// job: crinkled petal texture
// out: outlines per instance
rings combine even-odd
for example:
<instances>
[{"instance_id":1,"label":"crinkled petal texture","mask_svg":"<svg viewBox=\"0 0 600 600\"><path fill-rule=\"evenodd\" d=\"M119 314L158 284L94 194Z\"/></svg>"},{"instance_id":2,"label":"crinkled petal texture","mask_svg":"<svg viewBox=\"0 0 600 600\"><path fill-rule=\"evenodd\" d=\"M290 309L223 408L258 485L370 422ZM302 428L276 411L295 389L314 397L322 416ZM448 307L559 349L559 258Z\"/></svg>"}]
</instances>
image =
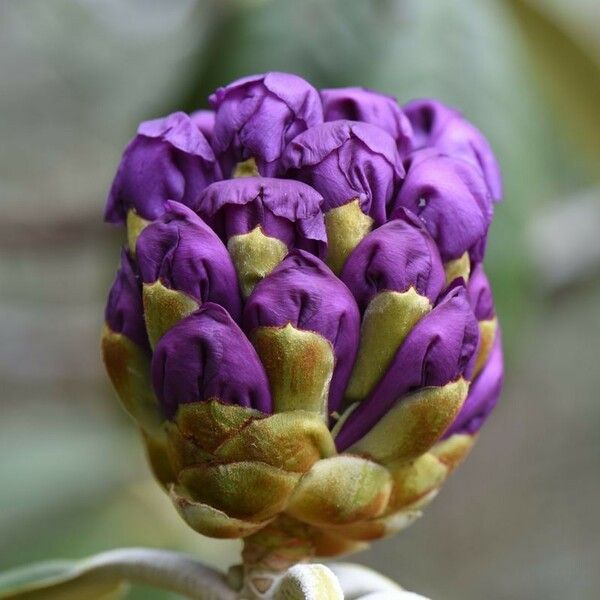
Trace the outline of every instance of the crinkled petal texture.
<instances>
[{"instance_id":1,"label":"crinkled petal texture","mask_svg":"<svg viewBox=\"0 0 600 600\"><path fill-rule=\"evenodd\" d=\"M360 316L355 300L348 289L321 260L301 250L297 250L290 253L272 273L258 284L246 304L243 317L244 328L250 334L258 327L282 327L290 324L299 330L317 333L328 341L333 347L335 362L329 393L329 410L334 411L340 407L343 395L357 351L360 325Z\"/></svg>"},{"instance_id":2,"label":"crinkled petal texture","mask_svg":"<svg viewBox=\"0 0 600 600\"><path fill-rule=\"evenodd\" d=\"M502 197L502 182L500 169L489 143L479 130L462 116L460 112L436 100L428 99L411 101L403 107L413 129L413 149L432 147L449 156L462 158L479 167L483 175L492 198L499 201Z\"/></svg>"},{"instance_id":3,"label":"crinkled petal texture","mask_svg":"<svg viewBox=\"0 0 600 600\"><path fill-rule=\"evenodd\" d=\"M121 264L110 290L105 311L105 321L113 332L123 334L140 347L149 350L149 344L144 319L142 300L142 286L141 281L137 273L135 264L126 250L121 251Z\"/></svg>"},{"instance_id":4,"label":"crinkled petal texture","mask_svg":"<svg viewBox=\"0 0 600 600\"><path fill-rule=\"evenodd\" d=\"M250 342L224 308L211 303L205 303L200 309L171 328L158 342L152 360L152 380L159 402L167 418L173 417L179 405L210 400L217 400L223 403L255 408L267 414L271 409L269 389L264 370Z\"/></svg>"},{"instance_id":5,"label":"crinkled petal texture","mask_svg":"<svg viewBox=\"0 0 600 600\"><path fill-rule=\"evenodd\" d=\"M316 189L324 198L323 208L325 212L358 199L363 213L369 216L379 225L386 221L386 210L404 174L404 170L393 138L381 128L371 124L344 120L337 120L316 126L297 136L289 145L283 157L283 164L289 177L303 181Z\"/></svg>"},{"instance_id":6,"label":"crinkled petal texture","mask_svg":"<svg viewBox=\"0 0 600 600\"><path fill-rule=\"evenodd\" d=\"M274 72L269 74L246 77L217 90L209 99L216 112L216 119L212 141L216 153L223 162L225 175L229 175L236 163L252 158L256 161L260 174L267 176L278 174L279 168L278 161L288 143L298 134L323 121L322 105L317 90L304 80L296 75Z\"/></svg>"},{"instance_id":7,"label":"crinkled petal texture","mask_svg":"<svg viewBox=\"0 0 600 600\"><path fill-rule=\"evenodd\" d=\"M412 125L394 97L361 87L323 89L320 93L323 105L324 117L326 121L344 120L358 121L372 124L377 126L389 133L396 141L399 152L403 155L411 149L412 141Z\"/></svg>"},{"instance_id":8,"label":"crinkled petal texture","mask_svg":"<svg viewBox=\"0 0 600 600\"><path fill-rule=\"evenodd\" d=\"M395 201L395 207L402 207L411 211L419 217L434 239L444 261L458 258L467 251L476 262L483 258L488 230L493 214L491 200L484 182L476 168L469 163L460 159L454 159L425 149L410 156L406 177Z\"/></svg>"},{"instance_id":9,"label":"crinkled petal texture","mask_svg":"<svg viewBox=\"0 0 600 600\"><path fill-rule=\"evenodd\" d=\"M504 373L500 329L483 260L493 212L492 202L501 192L499 171L486 139L455 110L435 101L415 101L401 108L392 97L359 87L317 90L295 74L269 73L240 79L216 91L209 99L213 110L179 113L142 124L126 150L109 194L106 221L127 224L127 245L107 303L102 348L107 371L124 406L140 427L153 472L186 522L203 535L230 538L254 536L268 542L282 524L303 531L317 555L334 556L363 548L366 542L395 533L412 523L469 450L500 395Z\"/></svg>"},{"instance_id":10,"label":"crinkled petal texture","mask_svg":"<svg viewBox=\"0 0 600 600\"><path fill-rule=\"evenodd\" d=\"M309 186L297 181L264 177L243 177L214 183L203 192L196 207L198 213L228 240L233 236L249 233L259 226L266 235L279 239L290 249L297 248L309 250L318 255L322 255L326 247L327 239L323 215L321 211L322 196Z\"/></svg>"},{"instance_id":11,"label":"crinkled petal texture","mask_svg":"<svg viewBox=\"0 0 600 600\"><path fill-rule=\"evenodd\" d=\"M165 214L145 228L138 239L136 247L136 257L143 282L150 284L158 281L167 288L184 292L199 302L213 302L225 307L235 320L239 320L241 312L241 300L236 271L227 250L217 235L192 211L181 204L168 201Z\"/></svg>"},{"instance_id":12,"label":"crinkled petal texture","mask_svg":"<svg viewBox=\"0 0 600 600\"><path fill-rule=\"evenodd\" d=\"M176 112L164 118L143 122L138 128L137 135L126 148L109 193L105 214L106 221L113 223L124 223L129 210L133 210L144 219L153 220L163 215L165 200L174 200L189 206L208 184L221 178L221 172L213 151L205 137L189 116L182 112Z\"/></svg>"}]
</instances>

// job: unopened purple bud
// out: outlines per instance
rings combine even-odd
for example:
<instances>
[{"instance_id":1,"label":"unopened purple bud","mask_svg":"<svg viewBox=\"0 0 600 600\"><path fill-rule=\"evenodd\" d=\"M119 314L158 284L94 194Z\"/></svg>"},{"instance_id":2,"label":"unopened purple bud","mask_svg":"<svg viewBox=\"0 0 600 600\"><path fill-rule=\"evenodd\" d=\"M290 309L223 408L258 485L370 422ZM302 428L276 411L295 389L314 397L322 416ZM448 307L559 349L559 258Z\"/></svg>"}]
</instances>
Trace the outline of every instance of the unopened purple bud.
<instances>
[{"instance_id":1,"label":"unopened purple bud","mask_svg":"<svg viewBox=\"0 0 600 600\"><path fill-rule=\"evenodd\" d=\"M491 201L484 181L478 169L466 161L440 155L435 151L424 150L412 154L407 162L408 166L406 177L396 198L395 207L404 207L418 216L436 242L443 260L447 261L458 258L468 251L473 261L480 261L483 257L487 234L493 212Z\"/></svg>"},{"instance_id":2,"label":"unopened purple bud","mask_svg":"<svg viewBox=\"0 0 600 600\"><path fill-rule=\"evenodd\" d=\"M321 206L323 200L320 194L309 186L298 181L261 177L242 177L213 183L203 192L195 209L199 215L218 230L222 230L224 239L228 240L233 236L245 234L260 226L265 235L279 239L290 249L297 248L309 250L317 255L323 255L326 248L327 238Z\"/></svg>"},{"instance_id":3,"label":"unopened purple bud","mask_svg":"<svg viewBox=\"0 0 600 600\"><path fill-rule=\"evenodd\" d=\"M346 261L340 277L354 295L361 311L364 311L371 300L378 293L384 291L406 292L412 286L419 295L428 297L433 305L445 285L445 277L443 265L435 243L419 219L407 211L397 211L397 217L367 235L354 250Z\"/></svg>"},{"instance_id":4,"label":"unopened purple bud","mask_svg":"<svg viewBox=\"0 0 600 600\"><path fill-rule=\"evenodd\" d=\"M323 105L324 117L325 121L344 120L361 121L375 125L388 132L396 141L399 152L403 155L411 149L412 128L410 122L398 104L395 98L369 89L358 87L340 88L324 89L320 92Z\"/></svg>"},{"instance_id":5,"label":"unopened purple bud","mask_svg":"<svg viewBox=\"0 0 600 600\"><path fill-rule=\"evenodd\" d=\"M291 252L271 274L257 284L246 304L243 316L244 329L250 336L257 327L282 327L290 324L297 329L317 333L332 344L335 361L335 365L329 391L329 412L337 410L341 404L343 393L349 378L359 341L360 316L355 300L348 289L320 259L299 249Z\"/></svg>"},{"instance_id":6,"label":"unopened purple bud","mask_svg":"<svg viewBox=\"0 0 600 600\"><path fill-rule=\"evenodd\" d=\"M358 199L362 212L372 218L378 226L386 221L386 211L404 174L404 170L393 138L381 128L367 123L340 120L324 123L314 127L297 136L289 145L283 157L283 164L289 177L301 180L315 188L324 198L323 208L325 212Z\"/></svg>"},{"instance_id":7,"label":"unopened purple bud","mask_svg":"<svg viewBox=\"0 0 600 600\"><path fill-rule=\"evenodd\" d=\"M121 251L121 263L109 293L107 304L105 310L105 321L113 332L120 333L124 335L144 350L151 351L145 326L142 299L142 284L140 278L136 272L135 264L126 250Z\"/></svg>"},{"instance_id":8,"label":"unopened purple bud","mask_svg":"<svg viewBox=\"0 0 600 600\"><path fill-rule=\"evenodd\" d=\"M413 127L413 149L419 149L427 147L433 147L443 154L464 159L478 166L482 172L492 198L499 201L502 197L502 180L499 166L488 141L478 129L461 115L459 111L445 105L439 101L428 99L411 101L404 106L404 110Z\"/></svg>"},{"instance_id":9,"label":"unopened purple bud","mask_svg":"<svg viewBox=\"0 0 600 600\"><path fill-rule=\"evenodd\" d=\"M105 211L105 220L112 223L124 223L129 210L133 209L142 219L153 220L163 214L166 200L174 200L190 206L208 184L221 178L221 173L210 145L189 116L182 112L176 112L166 117L141 123L136 136L127 146L110 190Z\"/></svg>"},{"instance_id":10,"label":"unopened purple bud","mask_svg":"<svg viewBox=\"0 0 600 600\"><path fill-rule=\"evenodd\" d=\"M228 252L220 239L194 212L183 205L175 202L167 202L165 214L145 228L137 240L136 257L143 282L150 284L158 281L167 288L183 292L195 299L198 303L213 302L224 307L235 320L239 320L241 311L241 299L236 272Z\"/></svg>"},{"instance_id":11,"label":"unopened purple bud","mask_svg":"<svg viewBox=\"0 0 600 600\"><path fill-rule=\"evenodd\" d=\"M504 369L501 335L498 329L491 351L483 368L471 384L467 398L464 404L452 425L444 435L445 439L456 433L465 433L474 434L480 429L494 408L500 396L503 387Z\"/></svg>"},{"instance_id":12,"label":"unopened purple bud","mask_svg":"<svg viewBox=\"0 0 600 600\"><path fill-rule=\"evenodd\" d=\"M461 377L469 378L473 368L478 340L478 325L469 305L465 287L456 283L441 299L435 308L416 323L397 352L390 366L371 394L359 404L344 423L336 439L338 450L343 451L363 436L407 393L429 386L442 386Z\"/></svg>"},{"instance_id":13,"label":"unopened purple bud","mask_svg":"<svg viewBox=\"0 0 600 600\"><path fill-rule=\"evenodd\" d=\"M254 158L260 174L266 176L278 175L279 169L279 160L286 146L294 137L308 128L322 122L323 118L321 101L317 90L300 77L291 74L272 72L267 74L246 77L217 90L209 99L216 112L216 119L212 142L215 152L223 164L225 176L230 176L236 163Z\"/></svg>"},{"instance_id":14,"label":"unopened purple bud","mask_svg":"<svg viewBox=\"0 0 600 600\"><path fill-rule=\"evenodd\" d=\"M266 413L271 413L271 402L268 383L264 370L253 347L225 309L212 303L205 303L194 313L177 323L162 336L156 345L152 361L153 386L166 417L172 418L180 404L212 400L254 408Z\"/></svg>"},{"instance_id":15,"label":"unopened purple bud","mask_svg":"<svg viewBox=\"0 0 600 600\"><path fill-rule=\"evenodd\" d=\"M479 263L472 269L467 286L468 299L474 313L478 321L487 320L494 318L495 311L492 293L489 281L483 269L483 265Z\"/></svg>"}]
</instances>

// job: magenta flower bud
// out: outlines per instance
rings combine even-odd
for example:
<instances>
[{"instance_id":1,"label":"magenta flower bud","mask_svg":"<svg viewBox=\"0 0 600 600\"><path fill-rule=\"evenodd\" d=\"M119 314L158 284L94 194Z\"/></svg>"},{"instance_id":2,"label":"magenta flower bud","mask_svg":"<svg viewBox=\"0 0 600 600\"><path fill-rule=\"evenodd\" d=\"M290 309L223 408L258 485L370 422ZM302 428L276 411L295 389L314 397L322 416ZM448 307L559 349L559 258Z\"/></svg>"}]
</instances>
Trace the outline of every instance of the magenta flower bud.
<instances>
[{"instance_id":1,"label":"magenta flower bud","mask_svg":"<svg viewBox=\"0 0 600 600\"><path fill-rule=\"evenodd\" d=\"M253 158L261 175L273 176L279 173L279 160L286 146L295 136L323 120L321 101L315 88L298 76L284 73L272 72L265 74L242 78L216 91L209 99L216 112L216 119L212 142L215 152L222 162L226 176L230 176L236 163Z\"/></svg>"},{"instance_id":2,"label":"magenta flower bud","mask_svg":"<svg viewBox=\"0 0 600 600\"><path fill-rule=\"evenodd\" d=\"M246 234L259 227L265 235L278 239L290 249L297 248L308 250L319 256L323 255L326 247L327 239L321 205L323 200L320 194L309 186L298 181L258 177L243 177L214 183L203 191L195 210L204 220L223 232L224 239L228 240L234 236Z\"/></svg>"},{"instance_id":3,"label":"magenta flower bud","mask_svg":"<svg viewBox=\"0 0 600 600\"><path fill-rule=\"evenodd\" d=\"M241 300L235 268L225 247L218 237L195 213L183 205L175 202L167 202L165 214L145 228L138 240L136 248L136 256L142 279L145 284L153 284L158 281L166 288L183 292L201 304L205 302L213 302L222 306L227 310L234 320L239 320L241 312Z\"/></svg>"},{"instance_id":4,"label":"magenta flower bud","mask_svg":"<svg viewBox=\"0 0 600 600\"><path fill-rule=\"evenodd\" d=\"M488 141L477 128L463 117L460 112L438 101L429 99L411 101L404 106L404 110L413 127L413 150L429 147L436 148L440 153L453 157L461 158L468 161L477 166L482 172L492 198L496 201L502 199L502 180L499 166Z\"/></svg>"},{"instance_id":5,"label":"magenta flower bud","mask_svg":"<svg viewBox=\"0 0 600 600\"><path fill-rule=\"evenodd\" d=\"M123 334L141 348L149 352L150 348L143 315L142 296L142 286L140 278L136 272L135 264L126 250L121 251L121 264L110 290L105 311L105 320L112 332Z\"/></svg>"},{"instance_id":6,"label":"magenta flower bud","mask_svg":"<svg viewBox=\"0 0 600 600\"><path fill-rule=\"evenodd\" d=\"M166 418L172 418L181 404L211 400L253 408L266 413L271 412L271 402L268 384L264 370L251 344L224 308L211 303L205 303L194 313L182 320L165 333L156 346L152 360L152 379L154 388Z\"/></svg>"},{"instance_id":7,"label":"magenta flower bud","mask_svg":"<svg viewBox=\"0 0 600 600\"><path fill-rule=\"evenodd\" d=\"M501 337L499 330L495 335L495 340L486 362L481 371L473 381L470 387L468 395L462 408L455 420L443 437L447 438L456 433L465 433L474 434L479 431L496 405L502 391L504 375L504 367Z\"/></svg>"},{"instance_id":8,"label":"magenta flower bud","mask_svg":"<svg viewBox=\"0 0 600 600\"><path fill-rule=\"evenodd\" d=\"M301 250L295 250L290 253L275 270L258 284L249 298L244 309L243 322L245 331L250 335L257 327L283 327L290 325L299 330L316 333L331 344L335 362L329 391L328 412L336 411L340 406L358 346L360 315L352 294L321 260Z\"/></svg>"},{"instance_id":9,"label":"magenta flower bud","mask_svg":"<svg viewBox=\"0 0 600 600\"><path fill-rule=\"evenodd\" d=\"M314 127L297 136L289 145L283 158L283 164L289 177L301 180L315 188L324 198L323 211L328 211L357 199L364 214L372 218L378 226L386 221L386 211L404 174L404 170L393 138L381 128L367 123L340 120L324 123Z\"/></svg>"},{"instance_id":10,"label":"magenta flower bud","mask_svg":"<svg viewBox=\"0 0 600 600\"><path fill-rule=\"evenodd\" d=\"M346 88L339 88L325 89L320 92L323 108L325 121L348 120L365 122L379 127L389 133L396 141L399 152L404 155L411 149L412 127L409 120L400 107L395 98L369 89L358 87L350 87Z\"/></svg>"},{"instance_id":11,"label":"magenta flower bud","mask_svg":"<svg viewBox=\"0 0 600 600\"><path fill-rule=\"evenodd\" d=\"M110 190L105 211L105 221L113 223L124 223L130 208L147 221L155 219L163 214L166 200L174 200L190 206L208 184L220 178L220 170L210 145L188 115L182 112L176 112L166 117L140 123L137 135L127 146Z\"/></svg>"},{"instance_id":12,"label":"magenta flower bud","mask_svg":"<svg viewBox=\"0 0 600 600\"><path fill-rule=\"evenodd\" d=\"M420 220L406 210L399 210L396 217L367 235L354 250L346 262L340 278L352 292L362 313L376 294L385 290L403 292L413 287L417 293L428 298L434 304L445 285L445 277L443 265L436 245Z\"/></svg>"},{"instance_id":13,"label":"magenta flower bud","mask_svg":"<svg viewBox=\"0 0 600 600\"><path fill-rule=\"evenodd\" d=\"M475 262L483 258L488 229L491 222L493 212L490 198L484 182L478 170L468 162L439 155L434 151L424 150L410 156L406 177L395 200L395 207L404 207L418 216L436 242L443 260L457 259L467 251Z\"/></svg>"},{"instance_id":14,"label":"magenta flower bud","mask_svg":"<svg viewBox=\"0 0 600 600\"><path fill-rule=\"evenodd\" d=\"M336 440L337 449L342 452L366 434L405 394L430 386L442 386L463 377L469 378L473 369L478 339L477 322L470 308L464 286L454 284L441 299L433 310L418 321L399 349L387 371L368 398L362 401L343 424Z\"/></svg>"},{"instance_id":15,"label":"magenta flower bud","mask_svg":"<svg viewBox=\"0 0 600 600\"><path fill-rule=\"evenodd\" d=\"M213 133L215 122L215 112L211 110L200 109L190 114L190 118L206 139L210 143Z\"/></svg>"}]
</instances>

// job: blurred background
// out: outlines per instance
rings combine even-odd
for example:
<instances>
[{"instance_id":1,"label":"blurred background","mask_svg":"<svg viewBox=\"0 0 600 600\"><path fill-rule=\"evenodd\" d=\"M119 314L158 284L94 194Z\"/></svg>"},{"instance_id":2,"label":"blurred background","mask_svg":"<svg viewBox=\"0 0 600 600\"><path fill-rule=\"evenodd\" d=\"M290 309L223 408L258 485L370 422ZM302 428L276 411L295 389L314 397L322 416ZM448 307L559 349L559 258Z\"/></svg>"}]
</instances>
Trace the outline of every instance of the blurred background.
<instances>
[{"instance_id":1,"label":"blurred background","mask_svg":"<svg viewBox=\"0 0 600 600\"><path fill-rule=\"evenodd\" d=\"M0 569L44 558L79 557L121 545L150 545L194 552L212 564L226 566L237 561L237 543L208 541L188 530L149 476L134 428L122 411L102 369L98 345L105 297L116 268L121 233L101 223L104 200L123 148L140 120L205 106L209 91L242 75L269 70L294 71L320 86L366 85L397 96L400 101L431 95L457 106L488 135L504 169L506 200L496 210L487 263L503 328L508 371L504 396L472 455L448 483L422 519L405 532L354 558L437 600L596 599L600 593L600 522L597 509L600 485L600 6L596 0L237 0L53 0L0 0L0 458ZM173 595L137 588L132 598L171 599Z\"/></svg>"}]
</instances>

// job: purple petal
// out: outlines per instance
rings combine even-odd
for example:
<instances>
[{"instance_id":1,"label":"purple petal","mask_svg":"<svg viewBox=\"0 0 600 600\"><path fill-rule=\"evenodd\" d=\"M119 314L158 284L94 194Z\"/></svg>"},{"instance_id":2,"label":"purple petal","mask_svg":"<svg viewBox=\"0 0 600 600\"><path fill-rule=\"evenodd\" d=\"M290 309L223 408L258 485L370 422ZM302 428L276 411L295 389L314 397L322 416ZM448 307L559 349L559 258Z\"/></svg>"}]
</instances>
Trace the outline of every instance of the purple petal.
<instances>
[{"instance_id":1,"label":"purple petal","mask_svg":"<svg viewBox=\"0 0 600 600\"><path fill-rule=\"evenodd\" d=\"M372 217L378 226L386 221L386 209L393 197L404 172L394 139L381 128L367 123L339 120L318 125L297 136L289 145L282 160L288 176L306 182L323 195L324 201L323 208L324 212L358 198L363 212Z\"/></svg>"},{"instance_id":2,"label":"purple petal","mask_svg":"<svg viewBox=\"0 0 600 600\"><path fill-rule=\"evenodd\" d=\"M225 403L251 407L266 413L271 413L271 401L268 382L263 367L252 345L224 308L211 303L205 303L196 312L177 323L161 337L156 347L152 361L152 371L153 385L166 418L172 418L180 404L190 403L216 399Z\"/></svg>"},{"instance_id":3,"label":"purple petal","mask_svg":"<svg viewBox=\"0 0 600 600\"><path fill-rule=\"evenodd\" d=\"M256 161L261 175L269 176L276 175L279 168L278 161L289 141L306 129L323 121L322 108L318 91L297 75L275 72L243 78L217 90L209 99L216 112L216 120L212 142L217 155L222 159L225 173L229 174L237 162L253 157Z\"/></svg>"},{"instance_id":4,"label":"purple petal","mask_svg":"<svg viewBox=\"0 0 600 600\"><path fill-rule=\"evenodd\" d=\"M445 439L456 433L465 433L474 434L480 429L495 406L500 396L503 387L504 369L502 347L500 331L498 330L495 341L487 361L485 365L470 387L468 396L461 410L452 425L444 435Z\"/></svg>"},{"instance_id":5,"label":"purple petal","mask_svg":"<svg viewBox=\"0 0 600 600\"><path fill-rule=\"evenodd\" d=\"M113 223L124 223L129 209L133 209L143 218L153 220L163 214L165 200L174 200L190 206L207 184L221 178L220 170L212 150L207 141L188 115L180 111L163 118L144 122L139 126L137 135L126 148L108 196L104 220Z\"/></svg>"},{"instance_id":6,"label":"purple petal","mask_svg":"<svg viewBox=\"0 0 600 600\"><path fill-rule=\"evenodd\" d=\"M120 267L110 290L105 311L105 321L113 332L121 333L142 348L150 352L150 348L145 325L142 298L142 283L136 272L134 263L126 250L122 250Z\"/></svg>"},{"instance_id":7,"label":"purple petal","mask_svg":"<svg viewBox=\"0 0 600 600\"><path fill-rule=\"evenodd\" d=\"M204 136L209 143L212 138L215 122L215 112L211 110L203 110L198 110L190 114L190 117L192 121Z\"/></svg>"},{"instance_id":8,"label":"purple petal","mask_svg":"<svg viewBox=\"0 0 600 600\"><path fill-rule=\"evenodd\" d=\"M320 194L309 186L298 181L258 177L243 177L214 183L203 192L196 207L197 213L208 222L223 230L224 238L228 240L231 236L250 232L259 224L266 235L280 239L290 248L308 249L318 255L324 254L327 240L323 215L320 209L323 200Z\"/></svg>"},{"instance_id":9,"label":"purple petal","mask_svg":"<svg viewBox=\"0 0 600 600\"><path fill-rule=\"evenodd\" d=\"M435 243L419 219L407 211L398 211L397 217L383 225L366 236L353 251L344 265L340 278L348 287L356 299L360 309L364 311L371 300L377 293L387 290L405 292L412 286L420 294L428 297L433 305L445 285L445 275L443 265Z\"/></svg>"},{"instance_id":10,"label":"purple petal","mask_svg":"<svg viewBox=\"0 0 600 600\"><path fill-rule=\"evenodd\" d=\"M458 258L466 251L470 252L472 260L477 261L482 259L487 233L492 217L492 204L484 182L478 170L468 162L440 155L436 151L424 150L410 155L406 177L396 198L395 207L407 208L419 217L436 242L444 261Z\"/></svg>"},{"instance_id":11,"label":"purple petal","mask_svg":"<svg viewBox=\"0 0 600 600\"><path fill-rule=\"evenodd\" d=\"M469 306L464 285L453 285L436 307L418 322L400 347L387 371L368 398L359 404L358 408L349 416L336 439L336 445L339 451L345 450L365 434L407 393L428 386L442 386L463 376L468 378L473 367L478 340L478 324Z\"/></svg>"},{"instance_id":12,"label":"purple petal","mask_svg":"<svg viewBox=\"0 0 600 600\"><path fill-rule=\"evenodd\" d=\"M413 149L418 149L426 147L435 147L443 154L464 159L479 167L482 172L492 198L499 201L502 197L502 179L499 165L487 140L477 128L462 116L460 112L438 101L429 99L411 101L404 106L404 110L413 127Z\"/></svg>"},{"instance_id":13,"label":"purple petal","mask_svg":"<svg viewBox=\"0 0 600 600\"><path fill-rule=\"evenodd\" d=\"M492 319L495 315L494 303L490 284L481 263L479 263L472 269L467 286L468 299L474 313L478 321Z\"/></svg>"},{"instance_id":14,"label":"purple petal","mask_svg":"<svg viewBox=\"0 0 600 600\"><path fill-rule=\"evenodd\" d=\"M354 299L347 287L339 280L321 260L301 250L294 250L266 277L256 285L244 308L243 321L245 331L250 334L256 327L263 326L281 327L290 323L298 329L316 332L331 342L336 362L329 392L329 412L336 410L341 405L342 396L351 372L359 341L360 315Z\"/></svg>"},{"instance_id":15,"label":"purple petal","mask_svg":"<svg viewBox=\"0 0 600 600\"><path fill-rule=\"evenodd\" d=\"M399 152L403 155L411 149L412 127L410 122L398 104L395 98L369 89L358 87L349 87L347 88L339 88L325 89L320 92L324 113L325 121L344 120L361 121L375 125L387 131L396 141Z\"/></svg>"},{"instance_id":16,"label":"purple petal","mask_svg":"<svg viewBox=\"0 0 600 600\"><path fill-rule=\"evenodd\" d=\"M218 237L194 212L183 205L175 202L167 202L165 214L145 228L138 238L136 249L136 256L143 283L153 283L158 280L166 287L186 293L196 299L199 303L214 302L226 308L235 320L239 320L241 311L241 299L236 272L228 251Z\"/></svg>"}]
</instances>

